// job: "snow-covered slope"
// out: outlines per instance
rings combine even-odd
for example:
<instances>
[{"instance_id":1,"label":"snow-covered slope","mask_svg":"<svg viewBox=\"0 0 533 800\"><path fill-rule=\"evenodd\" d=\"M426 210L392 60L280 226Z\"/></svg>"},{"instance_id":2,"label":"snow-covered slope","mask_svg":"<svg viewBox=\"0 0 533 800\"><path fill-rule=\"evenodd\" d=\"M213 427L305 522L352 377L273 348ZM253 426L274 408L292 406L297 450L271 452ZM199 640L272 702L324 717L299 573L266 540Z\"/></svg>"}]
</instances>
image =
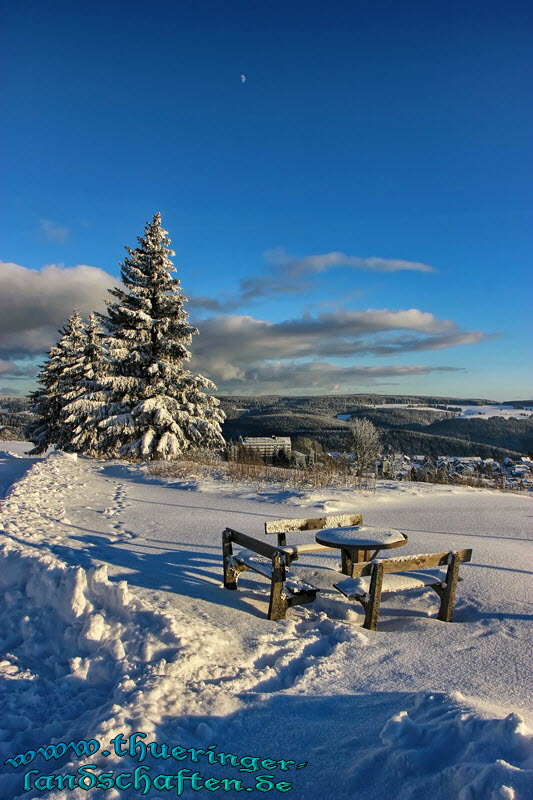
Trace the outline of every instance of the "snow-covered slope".
<instances>
[{"instance_id":1,"label":"snow-covered slope","mask_svg":"<svg viewBox=\"0 0 533 800\"><path fill-rule=\"evenodd\" d=\"M395 798L519 799L533 797L533 742L527 726L531 726L531 498L486 491L385 482L373 494L340 490L315 495L195 479L184 484L150 481L142 468L88 461L57 453L42 460L20 458L25 446L8 443L14 455L0 454L0 482L18 481L3 500L0 581L0 697L2 709L0 797L5 798L134 798L158 775L182 776L183 796L196 796L188 780L196 771L200 794L218 790L228 797L241 796L237 782L260 795L292 792L292 798L348 800ZM368 524L397 527L409 535L406 554L472 546L473 564L464 566L453 625L435 620L436 601L426 593L386 597L377 633L361 629L362 613L336 593L325 592L314 605L292 609L286 621L268 622L264 579L246 572L236 593L221 587L220 531L227 525L260 537L264 519L359 510ZM135 732L147 733L145 741L169 745L168 757L144 756L140 747L122 755L121 742ZM178 777L157 779L145 796L156 800L179 793ZM107 789L59 789L61 774L87 785L107 771ZM339 558L336 553L308 557L316 569L336 567ZM100 744L96 753L83 755L78 742L92 739ZM57 759L38 748L58 742Z\"/></svg>"}]
</instances>

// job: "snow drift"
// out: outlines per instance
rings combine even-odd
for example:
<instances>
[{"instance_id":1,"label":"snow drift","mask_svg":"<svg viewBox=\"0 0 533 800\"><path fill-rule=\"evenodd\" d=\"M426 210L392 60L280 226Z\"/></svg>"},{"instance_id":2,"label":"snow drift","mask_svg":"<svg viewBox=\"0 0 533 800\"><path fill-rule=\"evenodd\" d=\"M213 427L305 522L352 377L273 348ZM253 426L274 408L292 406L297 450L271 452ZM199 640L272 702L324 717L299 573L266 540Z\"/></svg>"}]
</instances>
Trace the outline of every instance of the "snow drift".
<instances>
[{"instance_id":1,"label":"snow drift","mask_svg":"<svg viewBox=\"0 0 533 800\"><path fill-rule=\"evenodd\" d=\"M72 487L80 487L91 502L107 500L118 482L97 473L101 465L56 452L31 468L9 493L3 505L3 540L0 549L0 702L3 709L0 736L0 797L18 800L44 796L62 800L104 796L101 790L23 790L23 774L32 768L48 775L75 773L82 762L92 761L98 770L132 770L140 763L136 754L76 759L71 748L52 761L37 750L49 744L96 740L102 743L143 730L149 742L217 749L245 756L300 759L307 767L275 777L292 783L292 796L316 800L326 795L336 800L386 799L528 800L533 794L533 740L519 713L502 714L496 706L456 691L405 691L421 671L420 658L430 645L442 648L440 662L452 654L445 649L449 643L460 653L465 676L479 668L482 644L500 632L516 638L519 615L512 622L480 618L477 609L461 611L470 624L448 628L428 618L418 618L424 630L383 632L370 637L360 629L352 611L337 619L329 600L316 608L301 608L284 622L273 623L189 596L183 588L185 602L162 611L155 590L149 604L139 589L109 574L105 565L89 559L85 550L76 550L63 505L69 497L69 517L75 518ZM147 529L142 513L154 520L154 492L179 490L139 485L139 502L130 506L128 528ZM155 772L173 775L183 766L205 771L204 765L147 757L144 763ZM112 787L104 795L112 800L131 800L140 792ZM236 771L215 764L204 777L244 777ZM196 531L191 539L201 560L209 553ZM148 794L155 800L176 794L176 788ZM102 526L111 524L105 512L93 512ZM140 540L116 544L126 552ZM277 504L278 516L287 516L287 506ZM152 502L143 512L144 491ZM236 798L240 793L231 789L223 795ZM520 539L506 546L520 548ZM499 579L502 569L490 572Z\"/></svg>"}]
</instances>

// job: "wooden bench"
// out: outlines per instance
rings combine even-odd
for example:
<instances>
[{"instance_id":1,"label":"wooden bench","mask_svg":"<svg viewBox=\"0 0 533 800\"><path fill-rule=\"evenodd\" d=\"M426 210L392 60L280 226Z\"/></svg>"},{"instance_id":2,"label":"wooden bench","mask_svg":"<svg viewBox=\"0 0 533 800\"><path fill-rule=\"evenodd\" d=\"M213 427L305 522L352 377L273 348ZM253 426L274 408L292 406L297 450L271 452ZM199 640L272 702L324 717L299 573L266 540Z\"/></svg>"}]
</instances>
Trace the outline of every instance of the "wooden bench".
<instances>
[{"instance_id":1,"label":"wooden bench","mask_svg":"<svg viewBox=\"0 0 533 800\"><path fill-rule=\"evenodd\" d=\"M338 582L333 586L345 596L361 603L366 611L363 627L376 631L379 614L382 593L418 589L426 587L434 590L439 596L441 600L438 616L438 620L451 622L458 580L460 564L471 561L472 549L465 550L407 556L387 559L381 559L354 565L352 577Z\"/></svg>"},{"instance_id":2,"label":"wooden bench","mask_svg":"<svg viewBox=\"0 0 533 800\"><path fill-rule=\"evenodd\" d=\"M295 605L312 603L320 589L303 578L288 572L292 562L297 560L302 553L326 551L331 552L331 548L312 542L293 545L287 545L286 534L292 532L321 530L328 528L362 524L362 516L358 514L332 515L311 519L299 519L271 520L265 523L265 534L278 534L278 545L274 546L229 528L224 529L222 536L224 581L224 588L236 591L239 573L250 569L269 579L271 583L268 618L272 620L284 619L288 608ZM233 544L241 546L246 549L233 553Z\"/></svg>"},{"instance_id":3,"label":"wooden bench","mask_svg":"<svg viewBox=\"0 0 533 800\"><path fill-rule=\"evenodd\" d=\"M292 560L296 560L299 554L309 552L331 551L330 547L319 544L315 541L293 545L287 545L286 537L287 533L324 530L330 528L344 527L362 525L363 519L361 514L337 514L333 515L327 515L319 518L270 520L264 523L264 534L277 534L278 540L278 548L288 554Z\"/></svg>"}]
</instances>

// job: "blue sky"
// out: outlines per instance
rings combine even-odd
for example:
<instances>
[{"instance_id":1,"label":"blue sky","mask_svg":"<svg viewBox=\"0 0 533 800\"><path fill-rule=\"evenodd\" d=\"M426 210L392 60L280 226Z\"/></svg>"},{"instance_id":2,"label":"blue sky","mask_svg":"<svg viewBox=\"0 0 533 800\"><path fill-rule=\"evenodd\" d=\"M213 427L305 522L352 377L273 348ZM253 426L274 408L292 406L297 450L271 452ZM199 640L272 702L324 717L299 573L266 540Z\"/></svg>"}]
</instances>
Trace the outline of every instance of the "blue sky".
<instances>
[{"instance_id":1,"label":"blue sky","mask_svg":"<svg viewBox=\"0 0 533 800\"><path fill-rule=\"evenodd\" d=\"M4 76L1 182L4 188L0 219L0 275L4 288L0 309L0 390L26 391L33 386L31 373L74 305L85 313L101 306L107 288L117 282L124 244L134 246L147 220L159 209L172 238L179 275L200 335L193 342L194 365L226 391L238 393L381 392L527 399L533 394L530 363L531 273L531 100L533 8L526 0L449 2L361 0L239 2L77 3L20 1L4 11L2 54Z\"/></svg>"}]
</instances>

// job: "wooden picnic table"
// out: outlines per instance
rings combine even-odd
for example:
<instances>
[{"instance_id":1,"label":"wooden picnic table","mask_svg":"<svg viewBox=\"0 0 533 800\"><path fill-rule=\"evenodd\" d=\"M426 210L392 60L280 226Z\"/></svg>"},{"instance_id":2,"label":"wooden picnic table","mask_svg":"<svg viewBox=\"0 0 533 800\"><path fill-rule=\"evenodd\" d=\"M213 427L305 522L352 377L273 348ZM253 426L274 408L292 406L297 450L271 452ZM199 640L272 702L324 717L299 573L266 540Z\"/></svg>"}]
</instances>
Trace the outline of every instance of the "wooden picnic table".
<instances>
[{"instance_id":1,"label":"wooden picnic table","mask_svg":"<svg viewBox=\"0 0 533 800\"><path fill-rule=\"evenodd\" d=\"M354 564L361 563L373 560L381 550L399 547L407 544L408 538L404 533L394 529L363 525L332 528L318 531L315 537L317 543L333 548L341 549L342 559L342 573L351 576Z\"/></svg>"}]
</instances>

